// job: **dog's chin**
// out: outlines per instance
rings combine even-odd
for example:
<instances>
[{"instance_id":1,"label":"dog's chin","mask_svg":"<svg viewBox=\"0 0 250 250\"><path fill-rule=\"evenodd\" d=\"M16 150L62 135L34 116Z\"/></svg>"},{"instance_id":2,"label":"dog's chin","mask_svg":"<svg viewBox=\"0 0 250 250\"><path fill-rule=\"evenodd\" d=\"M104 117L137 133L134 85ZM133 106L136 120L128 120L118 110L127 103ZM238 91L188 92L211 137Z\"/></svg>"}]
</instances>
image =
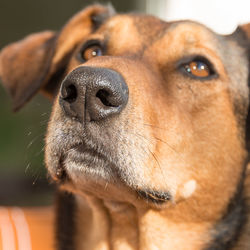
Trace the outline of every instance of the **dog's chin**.
<instances>
[{"instance_id":1,"label":"dog's chin","mask_svg":"<svg viewBox=\"0 0 250 250\"><path fill-rule=\"evenodd\" d=\"M111 182L118 179L114 171L115 167L111 166L114 164L112 162L108 161L107 157L91 149L84 148L84 146L80 144L72 147L64 153L65 152L58 153L50 156L50 163L46 165L48 165L48 169L50 173L54 180L59 184L63 184L67 182L77 183L82 182L83 183L92 179L96 182L101 180Z\"/></svg>"},{"instance_id":2,"label":"dog's chin","mask_svg":"<svg viewBox=\"0 0 250 250\"><path fill-rule=\"evenodd\" d=\"M130 183L137 183L139 180L133 180L127 181L123 178L123 174L117 169L121 169L106 156L91 150L82 150L82 146L77 146L67 151L67 154L61 155L59 160L53 162L57 162L57 166L54 165L49 171L56 181L62 188L72 192L92 195L102 199L123 202L127 202L135 204L145 204L148 206L165 207L172 198L170 193L157 190L140 185L142 183L138 183L135 185Z\"/></svg>"}]
</instances>

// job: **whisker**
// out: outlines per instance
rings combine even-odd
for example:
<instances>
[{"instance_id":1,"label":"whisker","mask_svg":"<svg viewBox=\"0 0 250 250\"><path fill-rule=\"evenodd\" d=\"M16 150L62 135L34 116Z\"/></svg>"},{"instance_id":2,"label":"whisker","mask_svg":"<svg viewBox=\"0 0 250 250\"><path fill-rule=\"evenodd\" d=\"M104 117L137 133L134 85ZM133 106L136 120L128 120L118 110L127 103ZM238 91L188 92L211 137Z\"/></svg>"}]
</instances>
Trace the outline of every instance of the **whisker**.
<instances>
[{"instance_id":1,"label":"whisker","mask_svg":"<svg viewBox=\"0 0 250 250\"><path fill-rule=\"evenodd\" d=\"M38 123L42 126L43 126L48 124L49 120L50 119L45 119L47 120L43 120Z\"/></svg>"},{"instance_id":2,"label":"whisker","mask_svg":"<svg viewBox=\"0 0 250 250\"><path fill-rule=\"evenodd\" d=\"M38 178L39 180L40 174L39 172L35 177L34 182L33 180L32 185L36 185Z\"/></svg>"},{"instance_id":3,"label":"whisker","mask_svg":"<svg viewBox=\"0 0 250 250\"><path fill-rule=\"evenodd\" d=\"M173 148L170 144L163 140L159 138L154 136L154 140L155 139L165 144L176 153L179 154L180 154L177 150Z\"/></svg>"},{"instance_id":4,"label":"whisker","mask_svg":"<svg viewBox=\"0 0 250 250\"><path fill-rule=\"evenodd\" d=\"M155 125L153 124L151 124L143 123L144 126L149 126L154 128L163 130L167 130L167 128L163 128Z\"/></svg>"},{"instance_id":5,"label":"whisker","mask_svg":"<svg viewBox=\"0 0 250 250\"><path fill-rule=\"evenodd\" d=\"M42 147L41 151L40 149L39 152L38 152L33 156L38 157L40 154L41 156L42 151L43 153L45 149L45 147Z\"/></svg>"},{"instance_id":6,"label":"whisker","mask_svg":"<svg viewBox=\"0 0 250 250\"><path fill-rule=\"evenodd\" d=\"M177 154L179 155L177 156L181 156L179 152L170 145L170 144L163 140L159 138L154 136L155 137L149 138L148 138L142 135L137 133L137 135L145 139L145 140L149 140L147 141L152 142L152 139L154 139L161 142L165 144L173 151Z\"/></svg>"},{"instance_id":7,"label":"whisker","mask_svg":"<svg viewBox=\"0 0 250 250\"><path fill-rule=\"evenodd\" d=\"M48 112L45 112L40 115L43 117L47 115L49 115Z\"/></svg>"},{"instance_id":8,"label":"whisker","mask_svg":"<svg viewBox=\"0 0 250 250\"><path fill-rule=\"evenodd\" d=\"M33 144L33 143L43 136L45 135L42 133L38 135L31 140L27 147L28 150Z\"/></svg>"},{"instance_id":9,"label":"whisker","mask_svg":"<svg viewBox=\"0 0 250 250\"><path fill-rule=\"evenodd\" d=\"M148 148L149 149L147 149L149 154L153 156L153 158L157 164L161 172L161 174L163 178L163 180L167 186L166 179L166 178L161 166L160 162L154 153ZM145 153L147 153L147 151L143 148L142 148Z\"/></svg>"},{"instance_id":10,"label":"whisker","mask_svg":"<svg viewBox=\"0 0 250 250\"><path fill-rule=\"evenodd\" d=\"M25 174L27 174L27 173L30 169L31 163L28 163L25 169Z\"/></svg>"}]
</instances>

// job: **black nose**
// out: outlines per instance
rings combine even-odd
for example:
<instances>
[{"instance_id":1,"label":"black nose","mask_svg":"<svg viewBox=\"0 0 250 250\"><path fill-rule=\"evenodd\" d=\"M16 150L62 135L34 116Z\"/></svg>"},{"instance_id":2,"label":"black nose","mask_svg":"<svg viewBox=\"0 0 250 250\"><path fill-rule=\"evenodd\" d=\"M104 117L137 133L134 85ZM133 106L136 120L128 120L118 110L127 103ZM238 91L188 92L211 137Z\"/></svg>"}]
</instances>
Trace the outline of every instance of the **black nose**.
<instances>
[{"instance_id":1,"label":"black nose","mask_svg":"<svg viewBox=\"0 0 250 250\"><path fill-rule=\"evenodd\" d=\"M96 121L107 118L112 115L119 114L126 105L128 101L128 88L122 76L117 72L110 69L93 67L81 66L71 72L64 80L61 86L60 93L60 104L66 115L79 119L79 120Z\"/></svg>"}]
</instances>

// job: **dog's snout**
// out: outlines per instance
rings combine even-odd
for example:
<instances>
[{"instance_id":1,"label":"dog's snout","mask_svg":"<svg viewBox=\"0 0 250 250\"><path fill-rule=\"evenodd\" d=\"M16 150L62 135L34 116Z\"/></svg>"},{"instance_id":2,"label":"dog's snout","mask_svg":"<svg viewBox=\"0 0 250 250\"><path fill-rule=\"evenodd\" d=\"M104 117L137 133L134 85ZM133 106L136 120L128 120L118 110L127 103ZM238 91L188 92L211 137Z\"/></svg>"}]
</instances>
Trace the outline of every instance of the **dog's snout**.
<instances>
[{"instance_id":1,"label":"dog's snout","mask_svg":"<svg viewBox=\"0 0 250 250\"><path fill-rule=\"evenodd\" d=\"M81 120L88 118L91 121L97 121L108 117L120 113L126 105L128 101L128 88L126 83L122 76L117 72L113 70L105 68L101 68L81 66L71 72L63 81L60 91L60 104L66 115L79 118Z\"/></svg>"}]
</instances>

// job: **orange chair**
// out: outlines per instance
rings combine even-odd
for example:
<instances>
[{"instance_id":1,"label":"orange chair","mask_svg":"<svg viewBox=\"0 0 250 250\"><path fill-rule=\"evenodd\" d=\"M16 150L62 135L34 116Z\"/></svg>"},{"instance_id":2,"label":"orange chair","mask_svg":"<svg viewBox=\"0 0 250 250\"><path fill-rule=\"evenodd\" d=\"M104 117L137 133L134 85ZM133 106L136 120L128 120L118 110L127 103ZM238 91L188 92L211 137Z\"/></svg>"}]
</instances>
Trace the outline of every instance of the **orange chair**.
<instances>
[{"instance_id":1,"label":"orange chair","mask_svg":"<svg viewBox=\"0 0 250 250\"><path fill-rule=\"evenodd\" d=\"M54 221L53 214L53 207L24 208L16 207L0 207L0 250L53 250L54 248L53 237L54 233L53 222Z\"/></svg>"}]
</instances>

